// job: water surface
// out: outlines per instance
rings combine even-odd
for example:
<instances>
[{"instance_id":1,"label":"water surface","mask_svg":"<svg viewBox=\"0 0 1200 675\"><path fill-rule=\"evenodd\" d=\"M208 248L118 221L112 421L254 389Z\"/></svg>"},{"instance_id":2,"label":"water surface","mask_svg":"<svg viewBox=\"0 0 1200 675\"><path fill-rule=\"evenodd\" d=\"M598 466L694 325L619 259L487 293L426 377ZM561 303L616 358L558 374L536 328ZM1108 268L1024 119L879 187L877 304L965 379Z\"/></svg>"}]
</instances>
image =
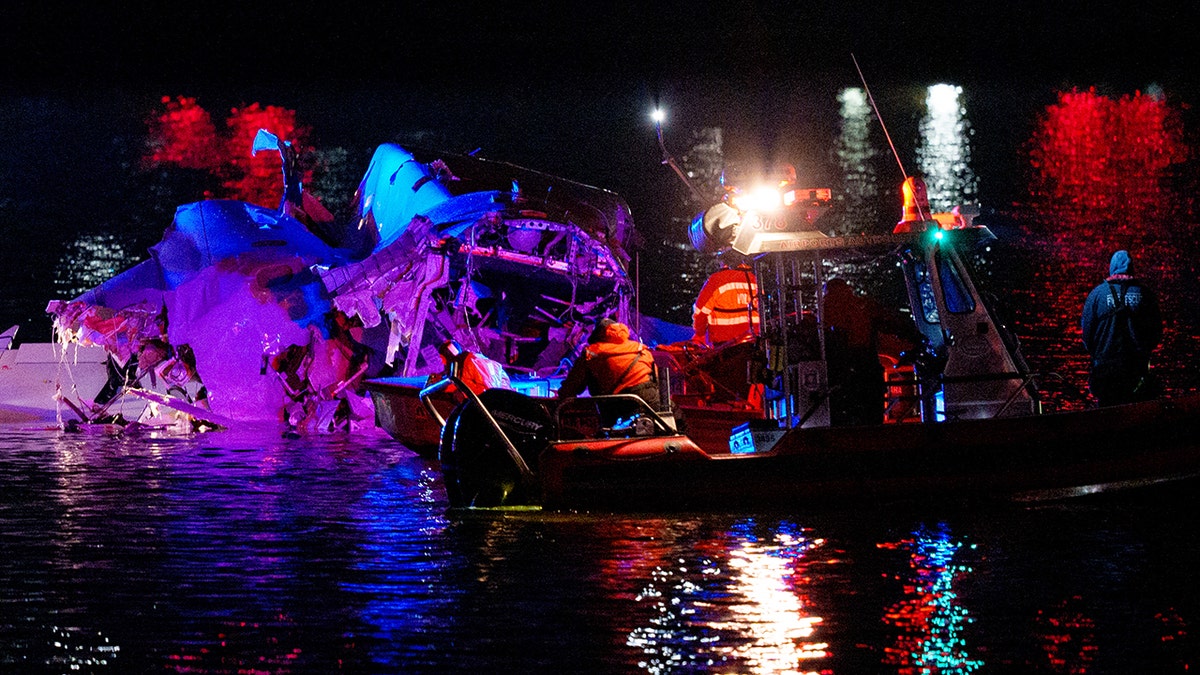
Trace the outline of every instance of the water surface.
<instances>
[{"instance_id":1,"label":"water surface","mask_svg":"<svg viewBox=\"0 0 1200 675\"><path fill-rule=\"evenodd\" d=\"M183 438L113 437L5 427L0 436L0 672L193 673L641 672L834 673L1074 673L1183 672L1195 659L1197 528L1185 515L1191 497L1178 493L1061 505L1017 506L973 512L891 512L871 507L831 513L563 514L520 512L448 513L436 466L383 437L327 437L287 440L266 434L219 432Z\"/></svg>"}]
</instances>

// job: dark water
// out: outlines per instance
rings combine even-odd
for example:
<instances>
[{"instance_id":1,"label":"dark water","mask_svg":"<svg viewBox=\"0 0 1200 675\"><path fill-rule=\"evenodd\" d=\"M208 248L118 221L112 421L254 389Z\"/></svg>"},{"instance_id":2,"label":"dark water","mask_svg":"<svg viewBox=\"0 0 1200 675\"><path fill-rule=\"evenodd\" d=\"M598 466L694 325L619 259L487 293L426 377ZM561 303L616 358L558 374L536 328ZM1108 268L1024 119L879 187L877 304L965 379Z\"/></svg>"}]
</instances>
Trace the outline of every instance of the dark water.
<instances>
[{"instance_id":1,"label":"dark water","mask_svg":"<svg viewBox=\"0 0 1200 675\"><path fill-rule=\"evenodd\" d=\"M387 439L326 437L295 440L228 432L185 438L89 436L0 428L0 673L408 673L439 672L804 673L1184 673L1200 654L1193 627L1200 618L1197 530L1189 491L1116 500L971 512L885 512L867 505L855 512L635 515L447 512L437 468ZM1063 408L1085 404L1086 360L1078 334L1078 311L1089 288L1101 278L1112 248L1129 246L1163 297L1168 333L1155 367L1173 392L1196 390L1200 316L1194 298L1200 245L1191 234L1195 221L1167 215L1160 223L1050 223L1003 213L1019 197L1017 144L1025 138L1030 113L1054 98L1039 94L1022 100L1022 116L1001 105L971 107L980 198L1000 239L978 275L1001 299L1033 367L1064 377L1051 402ZM4 235L0 329L19 321L26 342L51 339L43 310L49 297L71 297L54 276L63 260L140 258L168 224L180 190L156 176L130 180L143 131L139 103L64 106L61 101L33 101L3 108L21 134L4 157L13 181L0 196ZM654 208L672 184L644 127L600 158L602 144L571 142L586 158L518 129L508 144L525 152L500 157L616 189L632 201L640 224L659 230L669 225ZM716 118L728 130L730 155L764 135ZM565 169L583 160L605 168L583 176ZM398 136L400 130L374 126L370 144ZM54 185L55 198L24 199L38 185ZM824 128L795 138L832 138Z\"/></svg>"},{"instance_id":2,"label":"dark water","mask_svg":"<svg viewBox=\"0 0 1200 675\"><path fill-rule=\"evenodd\" d=\"M329 437L296 441L231 431L186 438L105 437L9 427L0 433L0 673L315 673L522 672L925 673L1184 673L1200 656L1193 626L1200 618L1196 572L1200 550L1190 493L1051 506L1016 506L979 512L885 512L866 506L853 512L636 515L448 512L435 466L386 439Z\"/></svg>"}]
</instances>

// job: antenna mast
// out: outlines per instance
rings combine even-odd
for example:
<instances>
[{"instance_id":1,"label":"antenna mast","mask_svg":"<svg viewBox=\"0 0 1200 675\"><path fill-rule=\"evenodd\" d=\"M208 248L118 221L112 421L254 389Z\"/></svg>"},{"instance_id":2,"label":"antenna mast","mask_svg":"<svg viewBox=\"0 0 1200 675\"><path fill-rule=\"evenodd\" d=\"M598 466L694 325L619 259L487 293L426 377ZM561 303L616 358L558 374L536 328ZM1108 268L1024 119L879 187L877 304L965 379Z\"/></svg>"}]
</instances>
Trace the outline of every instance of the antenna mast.
<instances>
[{"instance_id":1,"label":"antenna mast","mask_svg":"<svg viewBox=\"0 0 1200 675\"><path fill-rule=\"evenodd\" d=\"M901 160L884 121L855 56L851 53L851 57L859 76L868 99L884 133L892 153L906 182L910 179ZM920 204L917 202L917 210L923 220L926 214L920 213L922 210Z\"/></svg>"}]
</instances>

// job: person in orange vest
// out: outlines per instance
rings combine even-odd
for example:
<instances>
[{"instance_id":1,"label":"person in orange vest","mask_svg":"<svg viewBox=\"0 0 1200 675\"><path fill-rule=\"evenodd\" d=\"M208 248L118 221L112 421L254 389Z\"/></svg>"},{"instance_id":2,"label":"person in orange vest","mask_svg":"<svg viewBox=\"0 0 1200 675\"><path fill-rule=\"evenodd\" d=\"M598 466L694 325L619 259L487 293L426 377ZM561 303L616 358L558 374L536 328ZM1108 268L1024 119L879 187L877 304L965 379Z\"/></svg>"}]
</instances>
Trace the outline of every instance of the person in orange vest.
<instances>
[{"instance_id":1,"label":"person in orange vest","mask_svg":"<svg viewBox=\"0 0 1200 675\"><path fill-rule=\"evenodd\" d=\"M558 392L559 399L580 395L585 389L592 395L631 394L639 396L656 411L660 406L660 395L651 350L639 341L631 341L629 327L606 317L598 322L588 339L588 344L578 359L573 363Z\"/></svg>"},{"instance_id":2,"label":"person in orange vest","mask_svg":"<svg viewBox=\"0 0 1200 675\"><path fill-rule=\"evenodd\" d=\"M708 278L701 290L694 305L693 318L694 342L716 345L759 334L759 319L757 304L757 281L751 266L742 258L732 265L723 256L722 267ZM724 256L737 255L727 251Z\"/></svg>"}]
</instances>

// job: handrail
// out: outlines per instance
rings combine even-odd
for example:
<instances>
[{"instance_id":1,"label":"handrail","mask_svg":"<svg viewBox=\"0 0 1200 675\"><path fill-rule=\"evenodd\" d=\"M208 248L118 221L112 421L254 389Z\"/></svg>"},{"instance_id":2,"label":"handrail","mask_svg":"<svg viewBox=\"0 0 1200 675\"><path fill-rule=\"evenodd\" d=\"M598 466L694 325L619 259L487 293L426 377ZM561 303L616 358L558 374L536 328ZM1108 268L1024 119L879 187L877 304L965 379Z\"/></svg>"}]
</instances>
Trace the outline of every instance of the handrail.
<instances>
[{"instance_id":1,"label":"handrail","mask_svg":"<svg viewBox=\"0 0 1200 675\"><path fill-rule=\"evenodd\" d=\"M567 403L577 400L595 400L600 401L622 399L635 401L640 405L644 412L648 412L657 426L662 430L673 434L678 433L674 427L665 420L641 397L634 394L610 394L585 397L571 397L564 399L560 402L555 414L556 427L562 428L558 414Z\"/></svg>"},{"instance_id":2,"label":"handrail","mask_svg":"<svg viewBox=\"0 0 1200 675\"><path fill-rule=\"evenodd\" d=\"M1022 392L1026 391L1026 387L1038 376L1037 373L1028 373L1023 379L1020 386L1015 388L1003 405L994 413L993 417L1000 417L1017 398Z\"/></svg>"},{"instance_id":3,"label":"handrail","mask_svg":"<svg viewBox=\"0 0 1200 675\"><path fill-rule=\"evenodd\" d=\"M506 451L516 466L524 481L533 482L535 477L528 465L502 428L475 392L465 385L457 376L450 374L439 381L422 389L419 394L420 399L427 409L439 423L439 426L445 427L446 421L435 408L429 397L453 385L475 405L479 408L485 418L503 441Z\"/></svg>"},{"instance_id":4,"label":"handrail","mask_svg":"<svg viewBox=\"0 0 1200 675\"><path fill-rule=\"evenodd\" d=\"M1069 383L1060 373L1053 371L1024 373L1016 372L988 373L973 375L948 376L942 375L933 376L931 379L942 384L959 384L977 382L1013 380L1020 380L1020 385L1016 387L998 410L992 416L997 417L1004 413L1017 399L1022 392L1032 385L1039 398L1045 388L1036 384L1040 380L1052 380L1064 386L1065 392L1086 401L1087 395ZM885 383L889 386L902 386L919 385L925 380L921 376L896 378ZM899 400L921 399L920 395L912 396L901 395L887 398Z\"/></svg>"},{"instance_id":5,"label":"handrail","mask_svg":"<svg viewBox=\"0 0 1200 675\"><path fill-rule=\"evenodd\" d=\"M1005 380L1014 380L1023 379L1027 382L1038 376L1038 373L1022 373L1014 371L1015 372L989 373L983 373L972 375L960 375L952 376L940 375L936 378L944 384L949 383L964 383Z\"/></svg>"},{"instance_id":6,"label":"handrail","mask_svg":"<svg viewBox=\"0 0 1200 675\"><path fill-rule=\"evenodd\" d=\"M463 383L457 377L448 375L442 379L421 389L418 395L420 400L430 414L438 423L438 427L444 427L446 422L440 413L429 399L432 395L440 392L452 385L464 389Z\"/></svg>"}]
</instances>

